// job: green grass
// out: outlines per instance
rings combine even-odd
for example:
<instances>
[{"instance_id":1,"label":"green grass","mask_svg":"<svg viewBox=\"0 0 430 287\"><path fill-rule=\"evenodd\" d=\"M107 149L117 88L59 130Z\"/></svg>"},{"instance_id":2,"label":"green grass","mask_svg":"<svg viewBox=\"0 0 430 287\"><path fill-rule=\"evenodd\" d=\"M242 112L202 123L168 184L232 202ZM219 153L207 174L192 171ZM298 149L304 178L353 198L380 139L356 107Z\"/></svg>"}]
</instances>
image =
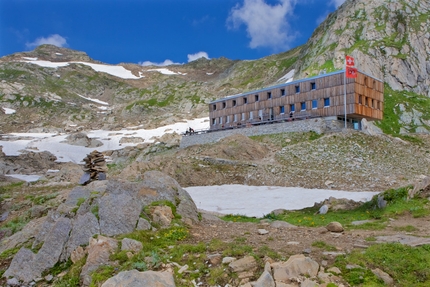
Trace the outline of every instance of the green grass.
<instances>
[{"instance_id":1,"label":"green grass","mask_svg":"<svg viewBox=\"0 0 430 287\"><path fill-rule=\"evenodd\" d=\"M337 257L335 265L342 270L342 276L347 282L353 286L386 286L370 270L377 267L390 275L394 280L396 286L430 286L430 245L425 245L418 247L412 247L396 243L390 243L388 244L376 244L371 246L364 251L360 250L354 250L349 254L345 256ZM361 267L360 268L348 269L345 266L349 264L353 264Z\"/></svg>"}]
</instances>

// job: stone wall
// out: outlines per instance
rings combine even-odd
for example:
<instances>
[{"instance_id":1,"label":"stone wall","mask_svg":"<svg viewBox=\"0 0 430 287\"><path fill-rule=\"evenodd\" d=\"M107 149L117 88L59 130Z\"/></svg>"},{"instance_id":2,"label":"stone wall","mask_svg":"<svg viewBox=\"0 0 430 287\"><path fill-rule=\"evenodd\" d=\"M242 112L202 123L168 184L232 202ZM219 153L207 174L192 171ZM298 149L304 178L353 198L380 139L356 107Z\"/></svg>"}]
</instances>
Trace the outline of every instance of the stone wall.
<instances>
[{"instance_id":1,"label":"stone wall","mask_svg":"<svg viewBox=\"0 0 430 287\"><path fill-rule=\"evenodd\" d=\"M198 144L204 144L216 142L223 138L236 134L242 134L246 136L251 136L289 132L304 132L313 131L319 134L330 131L339 132L344 128L344 122L340 121L335 118L315 118L313 119L301 120L278 123L267 124L242 128L231 129L198 134L190 136L183 136L180 144L180 148L186 148L186 147ZM352 124L348 122L348 128L353 128Z\"/></svg>"}]
</instances>

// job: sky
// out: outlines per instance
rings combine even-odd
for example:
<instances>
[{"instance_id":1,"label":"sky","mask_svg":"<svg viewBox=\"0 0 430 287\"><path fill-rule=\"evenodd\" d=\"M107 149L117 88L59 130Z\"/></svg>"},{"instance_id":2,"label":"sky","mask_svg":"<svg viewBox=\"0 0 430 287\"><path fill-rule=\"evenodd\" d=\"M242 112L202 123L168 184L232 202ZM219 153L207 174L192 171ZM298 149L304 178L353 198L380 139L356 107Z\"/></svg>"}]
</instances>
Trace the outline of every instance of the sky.
<instances>
[{"instance_id":1,"label":"sky","mask_svg":"<svg viewBox=\"0 0 430 287\"><path fill-rule=\"evenodd\" d=\"M305 43L319 24L346 0L114 0L0 0L0 57L18 52L29 51L42 44L50 44L86 52L91 58L108 64L133 63L144 65L156 65L183 64L204 57L209 59L224 57L234 60L252 60L287 51Z\"/></svg>"}]
</instances>

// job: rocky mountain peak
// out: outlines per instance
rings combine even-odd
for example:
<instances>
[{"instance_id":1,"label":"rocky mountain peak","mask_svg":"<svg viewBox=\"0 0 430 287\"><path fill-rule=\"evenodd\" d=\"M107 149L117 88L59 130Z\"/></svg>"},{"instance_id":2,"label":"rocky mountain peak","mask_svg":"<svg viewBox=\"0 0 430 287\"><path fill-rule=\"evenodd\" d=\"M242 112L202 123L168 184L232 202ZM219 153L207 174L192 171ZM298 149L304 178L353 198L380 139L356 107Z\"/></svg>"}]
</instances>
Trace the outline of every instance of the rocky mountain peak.
<instances>
[{"instance_id":1,"label":"rocky mountain peak","mask_svg":"<svg viewBox=\"0 0 430 287\"><path fill-rule=\"evenodd\" d=\"M428 57L430 53L430 3L426 1L352 0L347 0L337 11L329 15L326 19L315 31L302 51L296 64L296 70L301 77L320 73L324 71L328 72L343 68L344 55L348 54L356 58L356 66L361 70L383 80L395 90L407 90L420 94L430 96L429 86L430 82L430 61Z\"/></svg>"},{"instance_id":2,"label":"rocky mountain peak","mask_svg":"<svg viewBox=\"0 0 430 287\"><path fill-rule=\"evenodd\" d=\"M38 60L42 60L56 62L70 62L74 61L93 62L97 62L92 59L84 52L56 46L48 44L37 46L33 51L27 52L16 53L9 56L3 57L3 60L9 61L12 60L22 60L23 57L33 58L37 58Z\"/></svg>"}]
</instances>

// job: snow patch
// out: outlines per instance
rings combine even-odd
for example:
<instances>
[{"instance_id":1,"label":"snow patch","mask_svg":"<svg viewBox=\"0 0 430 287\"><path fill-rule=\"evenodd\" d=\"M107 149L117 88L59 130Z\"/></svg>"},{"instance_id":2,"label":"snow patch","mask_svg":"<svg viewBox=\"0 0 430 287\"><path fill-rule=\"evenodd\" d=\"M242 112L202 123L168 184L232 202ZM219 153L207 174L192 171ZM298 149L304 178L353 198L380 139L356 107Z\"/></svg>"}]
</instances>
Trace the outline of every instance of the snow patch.
<instances>
[{"instance_id":1,"label":"snow patch","mask_svg":"<svg viewBox=\"0 0 430 287\"><path fill-rule=\"evenodd\" d=\"M90 67L94 70L98 72L103 72L120 78L127 79L139 79L144 76L139 75L139 77L132 74L132 72L126 69L122 66L117 66L101 64L96 64L84 62L56 62L37 60L37 58L33 58L23 57L28 61L22 61L25 62L35 64L43 67L54 68L63 67L67 66L71 64L82 64Z\"/></svg>"},{"instance_id":2,"label":"snow patch","mask_svg":"<svg viewBox=\"0 0 430 287\"><path fill-rule=\"evenodd\" d=\"M236 214L249 216L262 217L277 209L296 210L314 206L314 202L320 202L330 197L339 198L345 198L357 201L369 201L373 196L380 192L353 192L334 190L308 189L297 187L261 186L231 185L223 185L219 186L197 186L185 188L199 209L225 214Z\"/></svg>"},{"instance_id":3,"label":"snow patch","mask_svg":"<svg viewBox=\"0 0 430 287\"><path fill-rule=\"evenodd\" d=\"M295 69L293 69L290 71L285 75L278 80L278 82L283 82L287 83L292 82L294 78L293 78L295 73Z\"/></svg>"},{"instance_id":4,"label":"snow patch","mask_svg":"<svg viewBox=\"0 0 430 287\"><path fill-rule=\"evenodd\" d=\"M101 101L101 100L96 99L82 96L83 95L76 94L80 97L93 102L104 105L109 105L109 103Z\"/></svg>"},{"instance_id":5,"label":"snow patch","mask_svg":"<svg viewBox=\"0 0 430 287\"><path fill-rule=\"evenodd\" d=\"M12 114L16 113L16 110L10 108L2 107L3 110L5 114Z\"/></svg>"},{"instance_id":6,"label":"snow patch","mask_svg":"<svg viewBox=\"0 0 430 287\"><path fill-rule=\"evenodd\" d=\"M177 73L172 71L166 68L161 68L157 69L150 69L146 71L156 71L162 73L160 74L169 75L175 75L179 73Z\"/></svg>"}]
</instances>

